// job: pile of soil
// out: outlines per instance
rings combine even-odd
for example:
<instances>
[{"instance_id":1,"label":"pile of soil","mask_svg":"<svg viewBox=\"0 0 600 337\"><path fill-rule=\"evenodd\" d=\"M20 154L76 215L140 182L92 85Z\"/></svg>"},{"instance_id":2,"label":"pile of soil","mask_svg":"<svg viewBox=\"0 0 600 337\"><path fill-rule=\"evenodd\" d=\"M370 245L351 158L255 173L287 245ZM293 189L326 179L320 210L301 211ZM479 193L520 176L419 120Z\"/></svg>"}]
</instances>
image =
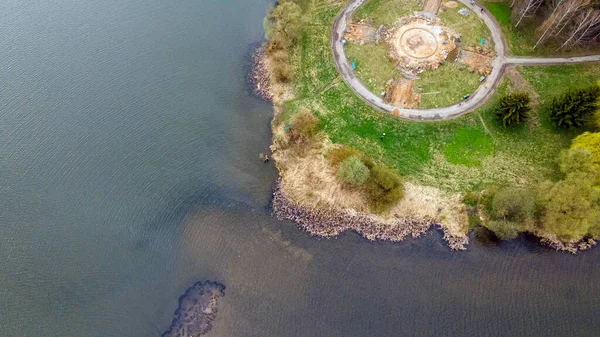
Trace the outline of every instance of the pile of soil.
<instances>
[{"instance_id":1,"label":"pile of soil","mask_svg":"<svg viewBox=\"0 0 600 337\"><path fill-rule=\"evenodd\" d=\"M357 22L352 21L348 22L346 30L344 34L344 39L351 43L355 43L361 45L372 43L376 42L377 38L377 31L374 27L364 20L361 20Z\"/></svg>"},{"instance_id":2,"label":"pile of soil","mask_svg":"<svg viewBox=\"0 0 600 337\"><path fill-rule=\"evenodd\" d=\"M478 74L486 76L490 74L492 69L492 64L493 58L489 56L482 54L464 50L458 59L459 62L469 66L469 71L478 73Z\"/></svg>"},{"instance_id":3,"label":"pile of soil","mask_svg":"<svg viewBox=\"0 0 600 337\"><path fill-rule=\"evenodd\" d=\"M384 99L383 97L384 102L388 103L401 108L416 108L420 100L420 94L414 94L414 81L402 78L395 81L390 80L387 84Z\"/></svg>"}]
</instances>

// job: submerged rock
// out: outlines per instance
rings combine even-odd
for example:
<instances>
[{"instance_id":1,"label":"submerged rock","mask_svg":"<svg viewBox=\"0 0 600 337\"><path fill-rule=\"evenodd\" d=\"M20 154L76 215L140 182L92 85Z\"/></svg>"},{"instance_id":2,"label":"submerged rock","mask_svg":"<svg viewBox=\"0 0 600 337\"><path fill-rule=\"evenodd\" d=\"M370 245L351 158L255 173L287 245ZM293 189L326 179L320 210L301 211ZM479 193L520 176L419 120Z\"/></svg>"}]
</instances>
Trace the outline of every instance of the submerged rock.
<instances>
[{"instance_id":1,"label":"submerged rock","mask_svg":"<svg viewBox=\"0 0 600 337\"><path fill-rule=\"evenodd\" d=\"M224 292L225 286L219 283L207 281L205 282L200 281L195 284L182 295L179 300L179 306L174 314L174 318L168 330L162 334L162 337L196 337L207 333L212 327L212 322L216 317L218 310L218 298L225 296Z\"/></svg>"}]
</instances>

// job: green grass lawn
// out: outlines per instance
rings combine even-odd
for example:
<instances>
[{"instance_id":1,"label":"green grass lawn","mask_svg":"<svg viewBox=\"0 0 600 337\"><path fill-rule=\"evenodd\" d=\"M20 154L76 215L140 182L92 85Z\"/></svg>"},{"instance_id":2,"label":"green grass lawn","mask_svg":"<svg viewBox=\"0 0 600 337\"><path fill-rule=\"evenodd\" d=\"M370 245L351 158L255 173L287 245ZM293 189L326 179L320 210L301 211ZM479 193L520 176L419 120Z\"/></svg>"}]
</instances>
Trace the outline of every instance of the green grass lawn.
<instances>
[{"instance_id":1,"label":"green grass lawn","mask_svg":"<svg viewBox=\"0 0 600 337\"><path fill-rule=\"evenodd\" d=\"M494 111L500 96L511 90L509 82L504 80L494 96L479 109L455 120L431 123L410 122L386 115L373 109L355 96L340 79L332 62L328 41L332 20L341 5L324 0L302 0L307 11L305 15L315 24L304 26L303 36L290 55L297 75L293 83L297 97L286 104L286 113L281 117L284 123L302 108L308 108L321 119L320 129L335 143L349 145L366 154L376 161L390 167L410 181L451 191L469 191L492 185L503 186L531 186L547 179L558 178L558 170L555 160L560 151L570 145L570 141L581 131L567 131L554 128L544 112L551 98L570 85L589 83L600 78L600 64L557 67L524 67L520 69L525 79L529 81L542 100L540 109L535 115L539 122L533 126L523 125L515 128L505 129L495 120ZM440 72L447 71L448 87L458 91L465 90L463 80L454 70L442 68ZM423 85L423 91L435 90L436 76L419 81L428 81L429 85ZM382 140L378 137L384 132L387 136Z\"/></svg>"},{"instance_id":2,"label":"green grass lawn","mask_svg":"<svg viewBox=\"0 0 600 337\"><path fill-rule=\"evenodd\" d=\"M490 13L494 16L500 25L509 25L511 18L511 11L509 5L505 2L485 2L485 6Z\"/></svg>"},{"instance_id":3,"label":"green grass lawn","mask_svg":"<svg viewBox=\"0 0 600 337\"><path fill-rule=\"evenodd\" d=\"M386 81L398 75L395 65L388 59L389 47L386 42L378 44L363 45L353 44L346 44L345 50L347 59L351 62L355 62L357 67L355 71L356 76L361 79L362 83L373 92L378 93L385 90Z\"/></svg>"},{"instance_id":4,"label":"green grass lawn","mask_svg":"<svg viewBox=\"0 0 600 337\"><path fill-rule=\"evenodd\" d=\"M476 90L480 83L479 81L480 75L468 71L465 65L454 63L445 63L435 70L426 71L418 75L421 78L415 82L416 86L422 89L421 101L418 108L428 108L448 106L460 102L463 96L471 93Z\"/></svg>"},{"instance_id":5,"label":"green grass lawn","mask_svg":"<svg viewBox=\"0 0 600 337\"><path fill-rule=\"evenodd\" d=\"M457 8L450 8L438 11L438 16L441 20L443 25L451 28L461 35L461 40L463 48L470 46L471 47L481 46L480 43L480 39L484 38L485 42L484 46L489 49L493 49L493 42L489 31L484 23L473 13L467 16L463 16L458 13L459 9L466 7L461 5Z\"/></svg>"},{"instance_id":6,"label":"green grass lawn","mask_svg":"<svg viewBox=\"0 0 600 337\"><path fill-rule=\"evenodd\" d=\"M413 13L412 12L421 10L420 6L418 6L416 0L368 0L356 10L353 17L357 19L372 19L377 27L380 25L390 26L393 22L402 17Z\"/></svg>"}]
</instances>

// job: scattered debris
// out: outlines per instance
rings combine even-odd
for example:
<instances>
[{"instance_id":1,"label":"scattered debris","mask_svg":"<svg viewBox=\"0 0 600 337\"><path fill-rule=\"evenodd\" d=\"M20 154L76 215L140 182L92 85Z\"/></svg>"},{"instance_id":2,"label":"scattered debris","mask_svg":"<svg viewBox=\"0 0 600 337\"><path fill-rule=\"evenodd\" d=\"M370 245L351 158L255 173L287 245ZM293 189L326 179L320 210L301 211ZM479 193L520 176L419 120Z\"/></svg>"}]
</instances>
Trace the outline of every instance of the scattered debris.
<instances>
[{"instance_id":1,"label":"scattered debris","mask_svg":"<svg viewBox=\"0 0 600 337\"><path fill-rule=\"evenodd\" d=\"M347 25L347 28L343 38L348 42L357 44L362 45L370 43L375 43L378 39L378 35L383 28L381 27L377 30L365 20L362 20L355 22L351 20Z\"/></svg>"},{"instance_id":2,"label":"scattered debris","mask_svg":"<svg viewBox=\"0 0 600 337\"><path fill-rule=\"evenodd\" d=\"M466 8L461 8L458 12L460 15L467 16L471 14L471 12Z\"/></svg>"},{"instance_id":3,"label":"scattered debris","mask_svg":"<svg viewBox=\"0 0 600 337\"><path fill-rule=\"evenodd\" d=\"M470 72L475 72L483 76L487 76L491 73L493 57L486 55L466 50L463 50L460 57L456 60L459 62L464 64L468 66Z\"/></svg>"}]
</instances>

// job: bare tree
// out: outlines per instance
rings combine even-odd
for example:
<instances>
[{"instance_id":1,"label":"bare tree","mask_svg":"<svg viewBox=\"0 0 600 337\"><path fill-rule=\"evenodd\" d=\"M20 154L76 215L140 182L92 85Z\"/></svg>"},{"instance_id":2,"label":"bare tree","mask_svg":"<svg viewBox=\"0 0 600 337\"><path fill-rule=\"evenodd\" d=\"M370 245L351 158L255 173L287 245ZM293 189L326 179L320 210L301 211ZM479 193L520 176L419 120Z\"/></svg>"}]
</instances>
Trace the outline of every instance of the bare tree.
<instances>
[{"instance_id":1,"label":"bare tree","mask_svg":"<svg viewBox=\"0 0 600 337\"><path fill-rule=\"evenodd\" d=\"M525 0L519 4L517 13L519 18L516 24L515 23L515 28L518 27L518 26L525 17L530 17L534 15L535 13L543 3L543 0ZM513 3L514 5L514 0Z\"/></svg>"},{"instance_id":2,"label":"bare tree","mask_svg":"<svg viewBox=\"0 0 600 337\"><path fill-rule=\"evenodd\" d=\"M585 41L586 37L592 36L591 41L600 31L600 11L593 8L589 8L581 12L573 18L573 22L572 27L567 36L568 36L564 42L557 50L559 50L567 46L572 47Z\"/></svg>"},{"instance_id":3,"label":"bare tree","mask_svg":"<svg viewBox=\"0 0 600 337\"><path fill-rule=\"evenodd\" d=\"M542 33L532 48L535 49L540 44L545 42L548 38L559 36L565 28L569 26L572 19L578 12L586 8L591 4L591 0L565 0L557 2L556 6L551 14L538 28Z\"/></svg>"}]
</instances>

